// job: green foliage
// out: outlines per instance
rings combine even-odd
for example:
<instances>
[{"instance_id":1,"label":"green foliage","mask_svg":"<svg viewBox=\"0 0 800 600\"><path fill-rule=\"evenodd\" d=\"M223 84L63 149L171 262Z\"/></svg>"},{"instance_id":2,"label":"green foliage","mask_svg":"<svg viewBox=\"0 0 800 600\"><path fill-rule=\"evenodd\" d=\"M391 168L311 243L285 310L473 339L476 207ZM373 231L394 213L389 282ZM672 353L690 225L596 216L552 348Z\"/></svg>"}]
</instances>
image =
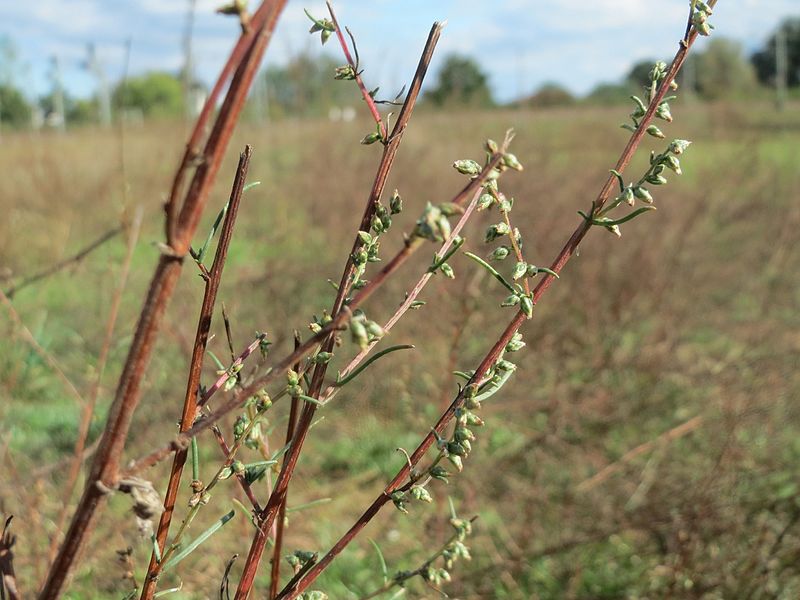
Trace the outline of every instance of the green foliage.
<instances>
[{"instance_id":1,"label":"green foliage","mask_svg":"<svg viewBox=\"0 0 800 600\"><path fill-rule=\"evenodd\" d=\"M21 91L9 84L0 84L0 123L14 127L21 127L29 124L31 117L31 108Z\"/></svg>"},{"instance_id":2,"label":"green foliage","mask_svg":"<svg viewBox=\"0 0 800 600\"><path fill-rule=\"evenodd\" d=\"M591 104L610 105L622 104L628 102L631 94L637 92L629 83L616 84L614 83L600 83L586 96L585 101Z\"/></svg>"},{"instance_id":3,"label":"green foliage","mask_svg":"<svg viewBox=\"0 0 800 600\"><path fill-rule=\"evenodd\" d=\"M800 17L792 17L784 20L778 28L783 30L785 36L788 56L788 83L790 87L800 86ZM777 32L771 35L764 48L753 54L751 60L756 72L759 81L763 84L772 85L776 74L776 64Z\"/></svg>"},{"instance_id":4,"label":"green foliage","mask_svg":"<svg viewBox=\"0 0 800 600\"><path fill-rule=\"evenodd\" d=\"M114 105L120 109L139 109L145 117L174 117L179 116L184 112L183 91L182 82L175 75L165 72L152 72L139 76L129 78L115 87L112 96Z\"/></svg>"},{"instance_id":5,"label":"green foliage","mask_svg":"<svg viewBox=\"0 0 800 600\"><path fill-rule=\"evenodd\" d=\"M560 85L555 83L545 83L527 100L526 104L532 107L541 108L560 106L567 106L575 103L575 98L567 89Z\"/></svg>"},{"instance_id":6,"label":"green foliage","mask_svg":"<svg viewBox=\"0 0 800 600\"><path fill-rule=\"evenodd\" d=\"M437 106L451 105L477 107L488 107L494 104L487 76L474 59L459 55L450 55L446 59L439 73L437 86L427 93L425 97Z\"/></svg>"},{"instance_id":7,"label":"green foliage","mask_svg":"<svg viewBox=\"0 0 800 600\"><path fill-rule=\"evenodd\" d=\"M710 100L728 99L754 92L756 80L753 68L743 55L741 43L726 38L716 37L710 41L705 51L693 57L696 76L696 90L703 97Z\"/></svg>"}]
</instances>

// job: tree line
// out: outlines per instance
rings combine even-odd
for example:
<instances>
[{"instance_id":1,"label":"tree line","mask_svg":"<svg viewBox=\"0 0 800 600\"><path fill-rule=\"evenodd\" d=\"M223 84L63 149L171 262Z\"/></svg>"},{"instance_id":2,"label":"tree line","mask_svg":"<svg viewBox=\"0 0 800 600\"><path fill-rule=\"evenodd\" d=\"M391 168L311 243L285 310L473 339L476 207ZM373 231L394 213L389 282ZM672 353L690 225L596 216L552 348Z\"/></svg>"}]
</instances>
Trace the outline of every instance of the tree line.
<instances>
[{"instance_id":1,"label":"tree line","mask_svg":"<svg viewBox=\"0 0 800 600\"><path fill-rule=\"evenodd\" d=\"M778 54L783 52L785 60L785 83L788 88L800 89L800 17L787 18L755 53L747 57L738 41L721 38L712 39L704 51L690 58L682 73L681 82L686 92L704 100L755 98L776 85ZM347 87L326 85L338 64L329 57L304 53L296 56L285 65L271 66L263 71L251 97L249 111L253 116L271 118L324 116L355 103ZM15 74L16 56L12 42L0 39L0 125L7 127L27 127L37 116L42 124L54 115L71 124L99 122L100 102L98 98L74 98L61 89L32 100L24 93ZM140 118L178 118L196 109L204 94L203 85L196 81L189 81L182 73L150 72L118 82L111 92L111 103L116 115ZM494 99L488 75L473 58L455 54L445 58L435 85L425 94L423 104L432 108L451 107L488 108L503 105ZM626 101L646 81L654 59L635 64L622 81L601 83L583 98L576 97L567 88L555 83L546 83L530 94L505 105L537 107L562 106L577 103L611 104ZM391 103L397 91L375 90L375 97Z\"/></svg>"}]
</instances>

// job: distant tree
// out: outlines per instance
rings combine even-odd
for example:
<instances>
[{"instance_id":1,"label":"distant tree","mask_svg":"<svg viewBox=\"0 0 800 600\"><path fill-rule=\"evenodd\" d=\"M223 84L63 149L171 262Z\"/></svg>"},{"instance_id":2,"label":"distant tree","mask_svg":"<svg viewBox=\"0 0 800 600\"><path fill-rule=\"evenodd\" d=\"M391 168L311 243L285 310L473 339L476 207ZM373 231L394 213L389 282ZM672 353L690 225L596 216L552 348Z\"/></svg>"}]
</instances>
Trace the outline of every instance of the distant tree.
<instances>
[{"instance_id":1,"label":"distant tree","mask_svg":"<svg viewBox=\"0 0 800 600\"><path fill-rule=\"evenodd\" d=\"M779 27L783 29L786 40L788 55L788 83L789 87L800 86L800 17L794 17L785 19ZM777 32L770 36L764 48L752 55L751 61L756 70L758 80L765 85L773 85L776 72L776 46Z\"/></svg>"},{"instance_id":2,"label":"distant tree","mask_svg":"<svg viewBox=\"0 0 800 600\"><path fill-rule=\"evenodd\" d=\"M125 82L120 82L114 89L112 96L114 105L120 109L140 109L143 115L150 117L173 117L182 115L184 111L183 88L181 80L175 75L164 72L151 72L140 76L128 78Z\"/></svg>"},{"instance_id":3,"label":"distant tree","mask_svg":"<svg viewBox=\"0 0 800 600\"><path fill-rule=\"evenodd\" d=\"M317 116L326 114L331 107L358 103L360 99L357 89L346 82L332 82L335 68L340 65L328 56L314 56L309 53L304 53L293 57L285 66L271 66L264 72L270 115L279 117L284 115Z\"/></svg>"},{"instance_id":4,"label":"distant tree","mask_svg":"<svg viewBox=\"0 0 800 600\"><path fill-rule=\"evenodd\" d=\"M437 87L426 94L426 98L439 107L448 104L481 107L490 106L494 104L487 77L475 60L468 57L457 55L449 55L439 73Z\"/></svg>"},{"instance_id":5,"label":"distant tree","mask_svg":"<svg viewBox=\"0 0 800 600\"><path fill-rule=\"evenodd\" d=\"M568 90L556 83L546 83L541 86L525 103L530 106L539 108L569 105L575 103L575 98Z\"/></svg>"},{"instance_id":6,"label":"distant tree","mask_svg":"<svg viewBox=\"0 0 800 600\"><path fill-rule=\"evenodd\" d=\"M628 81L638 89L649 86L650 82L650 73L655 65L656 60L644 60L636 63L631 69L626 77L626 81Z\"/></svg>"},{"instance_id":7,"label":"distant tree","mask_svg":"<svg viewBox=\"0 0 800 600\"><path fill-rule=\"evenodd\" d=\"M586 97L586 101L593 104L610 105L622 104L630 101L630 96L636 92L630 83L617 84L613 83L600 83Z\"/></svg>"},{"instance_id":8,"label":"distant tree","mask_svg":"<svg viewBox=\"0 0 800 600\"><path fill-rule=\"evenodd\" d=\"M10 125L14 127L21 127L30 124L31 118L31 108L24 96L18 89L9 84L0 84L0 122L4 125Z\"/></svg>"},{"instance_id":9,"label":"distant tree","mask_svg":"<svg viewBox=\"0 0 800 600\"><path fill-rule=\"evenodd\" d=\"M718 99L732 95L739 95L752 91L755 86L755 76L753 66L744 58L741 45L735 41L720 37L710 39L709 44L705 51L696 55L696 87L699 94L708 99Z\"/></svg>"}]
</instances>

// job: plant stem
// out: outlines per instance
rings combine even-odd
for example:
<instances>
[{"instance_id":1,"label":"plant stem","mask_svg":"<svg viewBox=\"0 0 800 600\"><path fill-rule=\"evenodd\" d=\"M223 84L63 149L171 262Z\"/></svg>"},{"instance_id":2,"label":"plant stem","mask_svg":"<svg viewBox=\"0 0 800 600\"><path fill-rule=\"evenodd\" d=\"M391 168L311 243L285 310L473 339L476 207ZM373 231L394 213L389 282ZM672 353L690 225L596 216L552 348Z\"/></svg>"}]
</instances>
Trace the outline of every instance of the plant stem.
<instances>
[{"instance_id":1,"label":"plant stem","mask_svg":"<svg viewBox=\"0 0 800 600\"><path fill-rule=\"evenodd\" d=\"M211 268L205 281L205 289L195 336L179 429L182 433L190 428L197 415L197 397L206 349L213 317L214 308L240 203L253 149L248 145L240 156L215 256ZM184 466L188 452L184 449L175 453L164 502L164 507L156 534L156 541L163 556ZM155 592L158 578L164 559L160 562L153 551L143 584L141 600L151 600Z\"/></svg>"},{"instance_id":2,"label":"plant stem","mask_svg":"<svg viewBox=\"0 0 800 600\"><path fill-rule=\"evenodd\" d=\"M442 414L431 432L426 435L406 463L356 522L312 568L300 580L284 589L279 596L279 600L292 600L305 591L378 513L385 504L391 501L391 493L410 488L412 482L408 481L411 471L422 459L444 430L464 401L465 386ZM687 54L698 34L693 29L681 45L652 103L642 119L640 127L632 135L617 163L615 170L621 173L625 170L644 136L657 108L686 58ZM508 343L527 319L526 315L520 310L512 319L475 370L469 383L480 383L502 353ZM575 252L580 242L592 226L583 219L552 263L551 270L558 275ZM617 180L611 174L596 198L594 205L599 211L607 201ZM554 275L546 273L532 292L534 303L538 301L556 279Z\"/></svg>"}]
</instances>

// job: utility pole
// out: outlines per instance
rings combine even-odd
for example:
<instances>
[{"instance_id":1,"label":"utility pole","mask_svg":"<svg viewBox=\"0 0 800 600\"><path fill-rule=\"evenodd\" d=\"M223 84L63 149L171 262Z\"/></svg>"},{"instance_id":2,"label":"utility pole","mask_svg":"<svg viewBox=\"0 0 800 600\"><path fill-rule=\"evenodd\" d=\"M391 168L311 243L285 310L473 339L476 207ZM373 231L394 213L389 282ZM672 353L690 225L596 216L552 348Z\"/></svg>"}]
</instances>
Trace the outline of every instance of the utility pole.
<instances>
[{"instance_id":1,"label":"utility pole","mask_svg":"<svg viewBox=\"0 0 800 600\"><path fill-rule=\"evenodd\" d=\"M777 30L775 42L776 46L776 78L775 82L776 94L776 102L778 111L783 111L785 107L787 91L788 77L788 48L786 30L787 23L782 23Z\"/></svg>"},{"instance_id":2,"label":"utility pole","mask_svg":"<svg viewBox=\"0 0 800 600\"><path fill-rule=\"evenodd\" d=\"M193 29L195 17L196 0L189 0L189 3L183 42L184 55L183 78L183 82L185 116L188 121L192 121L196 117L197 107L196 97L194 87L194 75L193 52L192 44L193 38Z\"/></svg>"},{"instance_id":3,"label":"utility pole","mask_svg":"<svg viewBox=\"0 0 800 600\"><path fill-rule=\"evenodd\" d=\"M53 113L54 116L53 123L56 128L63 132L66 128L66 119L63 84L58 56L51 56L51 66L50 77L52 85Z\"/></svg>"},{"instance_id":4,"label":"utility pole","mask_svg":"<svg viewBox=\"0 0 800 600\"><path fill-rule=\"evenodd\" d=\"M94 75L97 82L97 91L100 108L100 122L105 128L111 125L111 105L110 92L107 78L104 70L98 59L94 44L90 43L87 48L88 57L85 65L88 70Z\"/></svg>"}]
</instances>

